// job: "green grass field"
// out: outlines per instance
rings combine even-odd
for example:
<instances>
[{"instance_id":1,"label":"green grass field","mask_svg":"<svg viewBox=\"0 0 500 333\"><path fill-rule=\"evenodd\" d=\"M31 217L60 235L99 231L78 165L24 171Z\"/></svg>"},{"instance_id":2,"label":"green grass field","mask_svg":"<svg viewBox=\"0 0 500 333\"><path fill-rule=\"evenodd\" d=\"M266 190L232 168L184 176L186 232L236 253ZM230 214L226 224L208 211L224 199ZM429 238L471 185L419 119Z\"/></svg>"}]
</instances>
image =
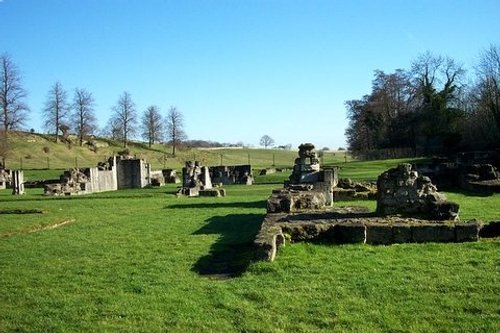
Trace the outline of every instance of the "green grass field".
<instances>
[{"instance_id":1,"label":"green grass field","mask_svg":"<svg viewBox=\"0 0 500 333\"><path fill-rule=\"evenodd\" d=\"M259 184L251 186L228 186L226 198L178 198L174 196L175 187L120 191L81 196L56 198L44 197L41 189L28 189L26 196L13 197L8 189L0 192L0 332L385 332L500 332L500 243L498 239L458 244L404 244L392 246L292 244L281 250L275 262L251 262L252 243L265 214L265 199L287 173L257 177ZM461 204L463 219L499 220L500 195L481 197L449 193L450 198ZM341 173L360 179L369 179L397 161L346 163ZM338 205L357 204L375 208L375 201L339 202ZM37 209L44 213L5 214L13 210L26 211Z\"/></svg>"}]
</instances>

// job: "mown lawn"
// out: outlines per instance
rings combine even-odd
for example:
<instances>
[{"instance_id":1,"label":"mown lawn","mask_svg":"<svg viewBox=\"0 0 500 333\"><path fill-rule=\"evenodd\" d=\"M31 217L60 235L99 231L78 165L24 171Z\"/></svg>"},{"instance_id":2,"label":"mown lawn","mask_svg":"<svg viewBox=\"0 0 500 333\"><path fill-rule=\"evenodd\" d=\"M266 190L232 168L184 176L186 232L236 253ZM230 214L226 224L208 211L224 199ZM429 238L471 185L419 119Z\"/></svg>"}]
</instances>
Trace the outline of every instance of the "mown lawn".
<instances>
[{"instance_id":1,"label":"mown lawn","mask_svg":"<svg viewBox=\"0 0 500 333\"><path fill-rule=\"evenodd\" d=\"M386 246L352 245L339 246L298 243L287 246L280 252L275 262L251 262L251 246L265 213L265 200L275 184L262 184L251 186L228 186L226 198L175 198L173 186L157 189L127 190L76 197L46 198L39 189L29 189L25 196L13 197L8 190L0 191L0 211L8 209L41 209L43 214L0 214L0 332L344 332L500 332L500 240L485 240L475 243L451 244L406 244ZM500 195L485 197L470 197L463 194L448 194L462 205L462 217L499 220ZM354 202L374 209L374 202ZM63 222L58 228L47 228Z\"/></svg>"}]
</instances>

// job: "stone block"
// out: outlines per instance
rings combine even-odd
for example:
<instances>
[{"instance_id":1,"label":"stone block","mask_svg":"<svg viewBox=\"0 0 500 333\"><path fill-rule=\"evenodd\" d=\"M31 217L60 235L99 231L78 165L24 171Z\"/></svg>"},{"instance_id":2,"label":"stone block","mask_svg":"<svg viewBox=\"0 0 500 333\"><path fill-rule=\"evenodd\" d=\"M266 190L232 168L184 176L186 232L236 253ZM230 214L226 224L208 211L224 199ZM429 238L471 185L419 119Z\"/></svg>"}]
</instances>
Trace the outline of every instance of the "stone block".
<instances>
[{"instance_id":1,"label":"stone block","mask_svg":"<svg viewBox=\"0 0 500 333\"><path fill-rule=\"evenodd\" d=\"M366 243L366 229L364 225L360 223L347 223L345 224L339 224L334 226L333 231L334 238L336 243L342 244L357 243Z\"/></svg>"},{"instance_id":2,"label":"stone block","mask_svg":"<svg viewBox=\"0 0 500 333\"><path fill-rule=\"evenodd\" d=\"M430 242L455 242L455 229L453 225L441 224L436 224L432 225L428 224L418 224L411 227L412 234L412 238L413 242L421 243Z\"/></svg>"},{"instance_id":3,"label":"stone block","mask_svg":"<svg viewBox=\"0 0 500 333\"><path fill-rule=\"evenodd\" d=\"M324 224L318 223L298 223L296 224L289 224L282 226L282 232L290 237L291 241L295 242L302 241L319 241L324 239L324 234L329 230L329 226Z\"/></svg>"},{"instance_id":4,"label":"stone block","mask_svg":"<svg viewBox=\"0 0 500 333\"><path fill-rule=\"evenodd\" d=\"M400 224L393 224L392 227L392 237L393 243L401 244L402 243L407 243L412 242L412 235L411 226L407 224L403 223L398 223Z\"/></svg>"},{"instance_id":5,"label":"stone block","mask_svg":"<svg viewBox=\"0 0 500 333\"><path fill-rule=\"evenodd\" d=\"M500 237L500 221L492 221L482 226L479 232L479 236L482 238L489 238Z\"/></svg>"},{"instance_id":6,"label":"stone block","mask_svg":"<svg viewBox=\"0 0 500 333\"><path fill-rule=\"evenodd\" d=\"M472 222L470 223L457 223L455 226L456 242L467 242L478 241L479 237L480 223L476 223Z\"/></svg>"},{"instance_id":7,"label":"stone block","mask_svg":"<svg viewBox=\"0 0 500 333\"><path fill-rule=\"evenodd\" d=\"M277 194L274 194L269 197L267 201L267 213L289 213L290 211L290 206L291 204L290 199L290 195L285 193L281 193Z\"/></svg>"},{"instance_id":8,"label":"stone block","mask_svg":"<svg viewBox=\"0 0 500 333\"><path fill-rule=\"evenodd\" d=\"M219 197L221 196L220 189L214 188L210 188L212 189L199 190L199 196L215 197Z\"/></svg>"},{"instance_id":9,"label":"stone block","mask_svg":"<svg viewBox=\"0 0 500 333\"><path fill-rule=\"evenodd\" d=\"M366 224L366 244L381 244L385 245L392 244L393 240L392 227L388 224Z\"/></svg>"},{"instance_id":10,"label":"stone block","mask_svg":"<svg viewBox=\"0 0 500 333\"><path fill-rule=\"evenodd\" d=\"M254 256L256 260L262 260L273 261L279 248L285 245L285 238L280 227L277 225L272 225L272 221L271 221L266 218L263 223L260 231L254 243L255 247L255 254Z\"/></svg>"},{"instance_id":11,"label":"stone block","mask_svg":"<svg viewBox=\"0 0 500 333\"><path fill-rule=\"evenodd\" d=\"M305 210L318 210L323 208L326 206L327 198L323 192L311 191L299 191L297 192L292 192L290 200L291 200L290 207L290 212Z\"/></svg>"},{"instance_id":12,"label":"stone block","mask_svg":"<svg viewBox=\"0 0 500 333\"><path fill-rule=\"evenodd\" d=\"M15 195L23 195L24 193L24 174L22 170L16 170L12 171L12 190L13 188L12 194Z\"/></svg>"},{"instance_id":13,"label":"stone block","mask_svg":"<svg viewBox=\"0 0 500 333\"><path fill-rule=\"evenodd\" d=\"M355 200L354 198L356 195L356 191L353 189L349 189L335 188L334 187L333 192L334 201L342 201Z\"/></svg>"},{"instance_id":14,"label":"stone block","mask_svg":"<svg viewBox=\"0 0 500 333\"><path fill-rule=\"evenodd\" d=\"M259 175L267 175L276 173L276 170L272 168L268 168L266 169L262 169L259 173Z\"/></svg>"}]
</instances>

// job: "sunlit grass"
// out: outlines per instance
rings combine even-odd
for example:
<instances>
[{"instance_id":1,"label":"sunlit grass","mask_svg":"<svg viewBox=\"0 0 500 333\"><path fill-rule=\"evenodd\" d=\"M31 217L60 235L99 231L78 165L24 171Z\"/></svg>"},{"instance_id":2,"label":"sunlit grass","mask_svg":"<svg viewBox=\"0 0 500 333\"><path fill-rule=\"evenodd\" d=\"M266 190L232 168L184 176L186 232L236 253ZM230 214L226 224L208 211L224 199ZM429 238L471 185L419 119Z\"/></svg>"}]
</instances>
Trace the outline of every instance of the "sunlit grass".
<instances>
[{"instance_id":1,"label":"sunlit grass","mask_svg":"<svg viewBox=\"0 0 500 333\"><path fill-rule=\"evenodd\" d=\"M500 300L499 241L495 239L473 243L451 244L406 244L386 246L292 243L282 249L274 262L252 262L251 245L265 214L265 200L284 174L261 177L260 184L249 186L227 186L227 198L188 198L175 196L176 186L146 189L126 190L71 197L44 198L42 189L28 189L25 196L12 196L9 190L0 190L0 209L41 209L43 214L0 214L0 332L347 332L500 332ZM461 219L499 220L500 195L481 197L447 192L448 197L461 205ZM363 179L398 161L369 164L360 175ZM374 211L375 201L337 202L334 205L365 205ZM72 221L51 230L47 227L64 221Z\"/></svg>"}]
</instances>

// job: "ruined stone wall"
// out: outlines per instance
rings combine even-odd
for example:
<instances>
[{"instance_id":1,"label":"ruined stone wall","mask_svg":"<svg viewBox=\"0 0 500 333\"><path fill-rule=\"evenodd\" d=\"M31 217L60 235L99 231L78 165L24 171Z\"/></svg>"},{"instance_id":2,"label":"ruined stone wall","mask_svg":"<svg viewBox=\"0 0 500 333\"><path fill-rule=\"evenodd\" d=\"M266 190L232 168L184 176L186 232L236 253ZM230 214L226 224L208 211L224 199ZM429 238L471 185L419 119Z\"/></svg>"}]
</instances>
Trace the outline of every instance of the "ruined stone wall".
<instances>
[{"instance_id":1,"label":"ruined stone wall","mask_svg":"<svg viewBox=\"0 0 500 333\"><path fill-rule=\"evenodd\" d=\"M106 170L100 170L96 167L88 168L89 180L85 185L86 187L86 192L90 193L97 192L114 191L118 189L117 184L117 180L116 169Z\"/></svg>"},{"instance_id":2,"label":"ruined stone wall","mask_svg":"<svg viewBox=\"0 0 500 333\"><path fill-rule=\"evenodd\" d=\"M299 157L295 159L293 171L289 179L284 182L284 189L275 190L271 196L267 199L267 213L276 213L285 212L287 213L305 210L318 210L332 205L334 198L333 189L338 185L338 167L329 167L321 168L313 144L306 143L299 146Z\"/></svg>"},{"instance_id":3,"label":"ruined stone wall","mask_svg":"<svg viewBox=\"0 0 500 333\"><path fill-rule=\"evenodd\" d=\"M47 195L65 195L86 194L95 192L112 191L124 188L142 188L150 185L150 173L151 175L150 165L139 159L120 159L115 156L111 158L105 163L99 163L97 167L81 169L76 168L64 172L59 181L49 181L44 184L44 193Z\"/></svg>"},{"instance_id":4,"label":"ruined stone wall","mask_svg":"<svg viewBox=\"0 0 500 333\"><path fill-rule=\"evenodd\" d=\"M438 192L436 186L432 183L430 178L425 176L419 175L417 171L413 169L412 165L406 163L390 169L379 176L377 182L377 213L381 215L401 214L426 218L442 220L453 220L458 219L458 213L459 207L457 203L448 202L445 195Z\"/></svg>"},{"instance_id":5,"label":"ruined stone wall","mask_svg":"<svg viewBox=\"0 0 500 333\"><path fill-rule=\"evenodd\" d=\"M6 189L8 184L11 182L11 171L9 170L0 168L0 189Z\"/></svg>"},{"instance_id":6,"label":"ruined stone wall","mask_svg":"<svg viewBox=\"0 0 500 333\"><path fill-rule=\"evenodd\" d=\"M23 195L24 193L24 174L22 170L16 170L12 171L12 194L15 195Z\"/></svg>"},{"instance_id":7,"label":"ruined stone wall","mask_svg":"<svg viewBox=\"0 0 500 333\"><path fill-rule=\"evenodd\" d=\"M221 183L225 185L238 184L253 185L253 179L251 165L236 165L234 166L213 166L209 167L210 176L214 184Z\"/></svg>"},{"instance_id":8,"label":"ruined stone wall","mask_svg":"<svg viewBox=\"0 0 500 333\"><path fill-rule=\"evenodd\" d=\"M176 170L170 169L163 169L162 172L163 178L164 176L165 183L174 183L176 184L181 182L181 181L177 175L177 174Z\"/></svg>"},{"instance_id":9,"label":"ruined stone wall","mask_svg":"<svg viewBox=\"0 0 500 333\"><path fill-rule=\"evenodd\" d=\"M187 161L186 166L182 169L183 179L183 187L179 189L177 194L179 195L196 196L200 195L202 191L207 191L208 194L213 187L210 175L209 168L205 166L201 166L198 161Z\"/></svg>"},{"instance_id":10,"label":"ruined stone wall","mask_svg":"<svg viewBox=\"0 0 500 333\"><path fill-rule=\"evenodd\" d=\"M116 159L116 163L114 167L116 167L117 177L117 181L118 189L129 188L143 188L150 185L150 176L151 170L149 164L140 159Z\"/></svg>"}]
</instances>

